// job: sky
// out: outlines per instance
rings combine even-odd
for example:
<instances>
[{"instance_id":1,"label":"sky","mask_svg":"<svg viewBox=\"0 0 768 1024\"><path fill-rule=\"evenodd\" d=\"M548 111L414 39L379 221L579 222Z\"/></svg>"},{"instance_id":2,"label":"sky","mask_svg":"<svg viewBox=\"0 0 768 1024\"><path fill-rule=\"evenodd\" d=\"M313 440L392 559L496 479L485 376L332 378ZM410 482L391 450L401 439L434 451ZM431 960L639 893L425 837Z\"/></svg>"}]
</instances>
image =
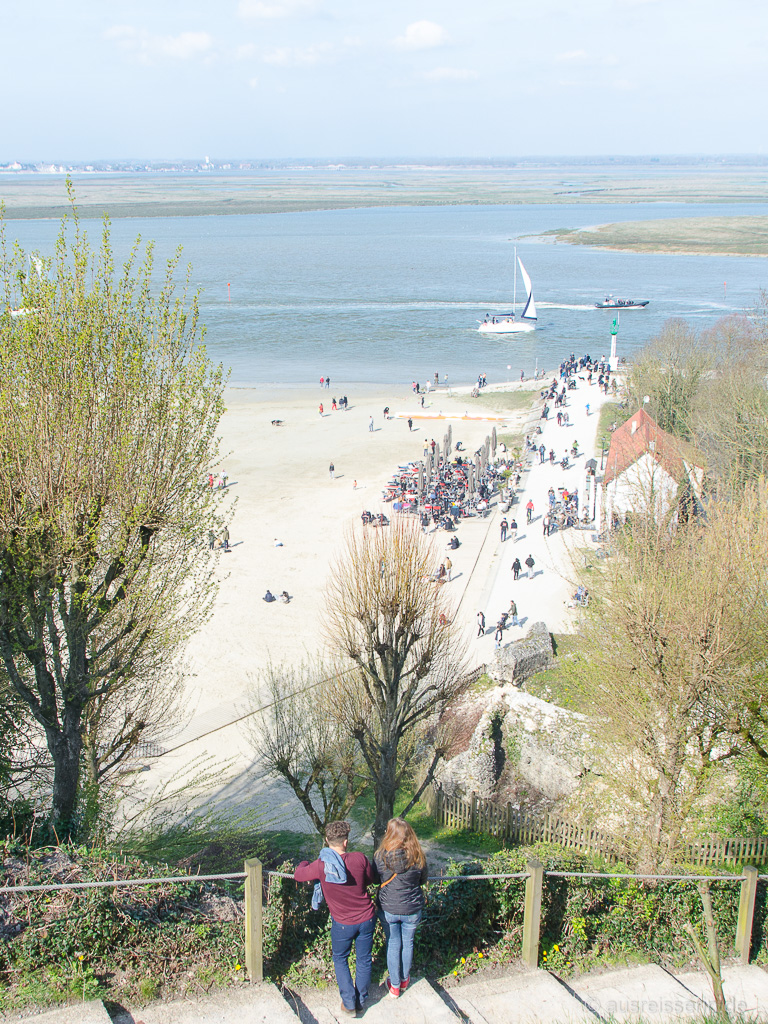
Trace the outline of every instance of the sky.
<instances>
[{"instance_id":1,"label":"sky","mask_svg":"<svg viewBox=\"0 0 768 1024\"><path fill-rule=\"evenodd\" d=\"M0 145L0 165L15 160L222 159L457 157L493 158L538 155L765 153L768 149L768 5L762 0L425 0L131 0L31 0L7 4L3 16L4 111Z\"/></svg>"}]
</instances>

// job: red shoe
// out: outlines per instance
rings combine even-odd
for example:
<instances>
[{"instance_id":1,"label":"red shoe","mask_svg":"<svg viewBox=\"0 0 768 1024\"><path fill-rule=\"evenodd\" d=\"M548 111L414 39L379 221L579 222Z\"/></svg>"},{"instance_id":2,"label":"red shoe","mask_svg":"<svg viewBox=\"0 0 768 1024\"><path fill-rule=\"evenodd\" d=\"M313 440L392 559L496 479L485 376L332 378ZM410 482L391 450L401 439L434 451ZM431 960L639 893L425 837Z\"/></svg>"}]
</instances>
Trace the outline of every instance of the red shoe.
<instances>
[{"instance_id":1,"label":"red shoe","mask_svg":"<svg viewBox=\"0 0 768 1024\"><path fill-rule=\"evenodd\" d=\"M388 991L388 996L394 999L398 998L400 994L401 987L394 987L391 983L389 978L387 978L386 983Z\"/></svg>"},{"instance_id":2,"label":"red shoe","mask_svg":"<svg viewBox=\"0 0 768 1024\"><path fill-rule=\"evenodd\" d=\"M401 981L400 986L400 993L404 992L410 984L410 976L406 979Z\"/></svg>"}]
</instances>

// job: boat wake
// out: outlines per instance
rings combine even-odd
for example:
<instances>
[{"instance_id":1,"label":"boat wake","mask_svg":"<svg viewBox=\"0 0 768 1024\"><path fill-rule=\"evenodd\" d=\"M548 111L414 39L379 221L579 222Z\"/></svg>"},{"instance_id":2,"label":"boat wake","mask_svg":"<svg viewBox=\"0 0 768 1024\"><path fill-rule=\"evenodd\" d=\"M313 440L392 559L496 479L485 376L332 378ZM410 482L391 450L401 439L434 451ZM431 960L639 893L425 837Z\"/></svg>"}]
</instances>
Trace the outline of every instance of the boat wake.
<instances>
[{"instance_id":1,"label":"boat wake","mask_svg":"<svg viewBox=\"0 0 768 1024\"><path fill-rule=\"evenodd\" d=\"M594 304L573 304L550 302L544 302L540 301L538 304L539 308L573 310L578 311L587 310L594 311L595 307Z\"/></svg>"}]
</instances>

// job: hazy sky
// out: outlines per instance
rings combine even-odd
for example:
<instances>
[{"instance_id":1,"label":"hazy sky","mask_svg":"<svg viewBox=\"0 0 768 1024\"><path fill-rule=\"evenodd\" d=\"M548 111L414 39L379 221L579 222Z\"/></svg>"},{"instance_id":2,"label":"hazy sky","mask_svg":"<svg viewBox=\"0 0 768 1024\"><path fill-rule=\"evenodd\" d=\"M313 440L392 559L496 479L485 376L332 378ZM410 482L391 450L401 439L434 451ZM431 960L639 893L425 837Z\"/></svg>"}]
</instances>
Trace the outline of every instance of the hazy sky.
<instances>
[{"instance_id":1,"label":"hazy sky","mask_svg":"<svg viewBox=\"0 0 768 1024\"><path fill-rule=\"evenodd\" d=\"M2 34L5 93L0 161L194 157L229 158L388 156L508 156L540 154L766 153L766 97L768 90L768 4L761 0L490 0L194 0L29 0L5 4Z\"/></svg>"}]
</instances>

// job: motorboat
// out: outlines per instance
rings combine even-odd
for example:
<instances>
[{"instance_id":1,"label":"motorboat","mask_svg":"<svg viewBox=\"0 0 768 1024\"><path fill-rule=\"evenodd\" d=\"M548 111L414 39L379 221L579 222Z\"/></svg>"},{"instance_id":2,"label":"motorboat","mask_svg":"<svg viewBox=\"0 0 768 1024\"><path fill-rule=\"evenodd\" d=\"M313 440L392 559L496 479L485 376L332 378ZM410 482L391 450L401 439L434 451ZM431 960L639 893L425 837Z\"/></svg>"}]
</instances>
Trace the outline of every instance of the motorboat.
<instances>
[{"instance_id":1,"label":"motorboat","mask_svg":"<svg viewBox=\"0 0 768 1024\"><path fill-rule=\"evenodd\" d=\"M531 331L535 329L537 314L533 296L531 280L515 250L515 269L513 289L513 307L511 312L496 314L487 314L484 320L479 323L478 331L482 333L495 334L506 334ZM526 295L526 302L520 318L516 319L516 289L518 264Z\"/></svg>"},{"instance_id":2,"label":"motorboat","mask_svg":"<svg viewBox=\"0 0 768 1024\"><path fill-rule=\"evenodd\" d=\"M617 298L612 295L608 295L602 302L595 303L596 308L614 309L641 308L647 306L650 300L646 299L629 299Z\"/></svg>"}]
</instances>

